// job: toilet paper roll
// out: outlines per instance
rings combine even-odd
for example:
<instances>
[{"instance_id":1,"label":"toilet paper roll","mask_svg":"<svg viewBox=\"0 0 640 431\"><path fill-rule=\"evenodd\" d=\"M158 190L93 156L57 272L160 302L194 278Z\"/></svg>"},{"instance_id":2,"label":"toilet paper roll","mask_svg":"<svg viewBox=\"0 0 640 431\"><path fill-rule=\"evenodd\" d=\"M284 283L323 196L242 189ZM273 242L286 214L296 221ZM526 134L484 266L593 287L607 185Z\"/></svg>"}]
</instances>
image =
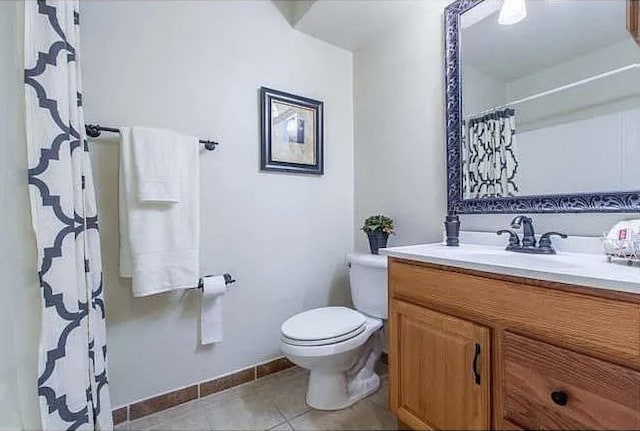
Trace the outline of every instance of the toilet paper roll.
<instances>
[{"instance_id":1,"label":"toilet paper roll","mask_svg":"<svg viewBox=\"0 0 640 431\"><path fill-rule=\"evenodd\" d=\"M222 303L222 299L227 290L224 276L209 276L203 278L203 286L201 300L201 344L204 345L223 341Z\"/></svg>"}]
</instances>

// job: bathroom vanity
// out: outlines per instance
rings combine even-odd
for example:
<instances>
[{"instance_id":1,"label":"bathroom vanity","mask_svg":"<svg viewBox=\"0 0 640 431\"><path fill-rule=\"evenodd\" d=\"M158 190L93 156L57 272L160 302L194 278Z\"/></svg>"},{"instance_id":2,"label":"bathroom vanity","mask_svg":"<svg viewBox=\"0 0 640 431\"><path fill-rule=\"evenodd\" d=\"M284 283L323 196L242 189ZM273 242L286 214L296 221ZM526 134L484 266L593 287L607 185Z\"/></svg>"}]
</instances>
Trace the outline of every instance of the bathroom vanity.
<instances>
[{"instance_id":1,"label":"bathroom vanity","mask_svg":"<svg viewBox=\"0 0 640 431\"><path fill-rule=\"evenodd\" d=\"M390 406L401 422L414 429L640 429L640 284L640 269L606 263L603 255L562 252L557 256L523 256L504 251L502 247L463 245L459 248L431 244L388 249L384 252L389 256L389 352Z\"/></svg>"}]
</instances>

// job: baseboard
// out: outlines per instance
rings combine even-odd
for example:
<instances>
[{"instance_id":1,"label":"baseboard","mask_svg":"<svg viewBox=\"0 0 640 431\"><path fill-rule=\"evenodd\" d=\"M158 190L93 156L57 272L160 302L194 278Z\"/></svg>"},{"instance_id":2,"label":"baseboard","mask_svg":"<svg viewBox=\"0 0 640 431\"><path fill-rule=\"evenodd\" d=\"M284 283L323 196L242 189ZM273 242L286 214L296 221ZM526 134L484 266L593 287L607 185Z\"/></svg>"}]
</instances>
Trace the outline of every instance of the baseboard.
<instances>
[{"instance_id":1,"label":"baseboard","mask_svg":"<svg viewBox=\"0 0 640 431\"><path fill-rule=\"evenodd\" d=\"M134 420L203 397L246 383L256 380L294 366L286 357L282 357L259 364L206 381L136 402L120 408L114 409L112 413L114 425L130 420Z\"/></svg>"}]
</instances>

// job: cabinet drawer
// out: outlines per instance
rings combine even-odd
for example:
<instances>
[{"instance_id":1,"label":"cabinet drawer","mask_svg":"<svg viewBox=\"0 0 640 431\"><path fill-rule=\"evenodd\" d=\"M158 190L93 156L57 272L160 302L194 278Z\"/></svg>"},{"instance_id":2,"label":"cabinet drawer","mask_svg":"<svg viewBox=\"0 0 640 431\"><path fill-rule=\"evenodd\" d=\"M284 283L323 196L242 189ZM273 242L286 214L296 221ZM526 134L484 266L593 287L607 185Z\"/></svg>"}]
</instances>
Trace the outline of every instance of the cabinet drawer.
<instances>
[{"instance_id":1,"label":"cabinet drawer","mask_svg":"<svg viewBox=\"0 0 640 431\"><path fill-rule=\"evenodd\" d=\"M511 333L505 332L503 338L503 419L527 429L640 429L640 372Z\"/></svg>"},{"instance_id":2,"label":"cabinet drawer","mask_svg":"<svg viewBox=\"0 0 640 431\"><path fill-rule=\"evenodd\" d=\"M391 260L389 268L389 288L392 297L441 309L447 312L457 312L461 315L546 338L582 351L594 351L605 357L613 356L640 366L640 306L636 304L545 288L409 264Z\"/></svg>"}]
</instances>

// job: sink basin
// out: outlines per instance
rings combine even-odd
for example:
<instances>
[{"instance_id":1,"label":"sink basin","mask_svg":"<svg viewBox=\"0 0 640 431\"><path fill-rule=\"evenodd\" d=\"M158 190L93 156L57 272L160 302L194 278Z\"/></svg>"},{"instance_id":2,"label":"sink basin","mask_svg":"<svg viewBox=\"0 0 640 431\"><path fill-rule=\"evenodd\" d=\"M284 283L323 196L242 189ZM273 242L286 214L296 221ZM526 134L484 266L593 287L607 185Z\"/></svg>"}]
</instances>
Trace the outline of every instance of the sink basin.
<instances>
[{"instance_id":1,"label":"sink basin","mask_svg":"<svg viewBox=\"0 0 640 431\"><path fill-rule=\"evenodd\" d=\"M547 255L521 254L513 252L492 250L479 252L475 251L466 253L462 252L459 257L462 259L476 262L480 261L494 265L509 266L522 266L527 267L533 264L543 266L548 269L553 269L558 270L576 268L577 266L567 261L567 259L560 255Z\"/></svg>"}]
</instances>

